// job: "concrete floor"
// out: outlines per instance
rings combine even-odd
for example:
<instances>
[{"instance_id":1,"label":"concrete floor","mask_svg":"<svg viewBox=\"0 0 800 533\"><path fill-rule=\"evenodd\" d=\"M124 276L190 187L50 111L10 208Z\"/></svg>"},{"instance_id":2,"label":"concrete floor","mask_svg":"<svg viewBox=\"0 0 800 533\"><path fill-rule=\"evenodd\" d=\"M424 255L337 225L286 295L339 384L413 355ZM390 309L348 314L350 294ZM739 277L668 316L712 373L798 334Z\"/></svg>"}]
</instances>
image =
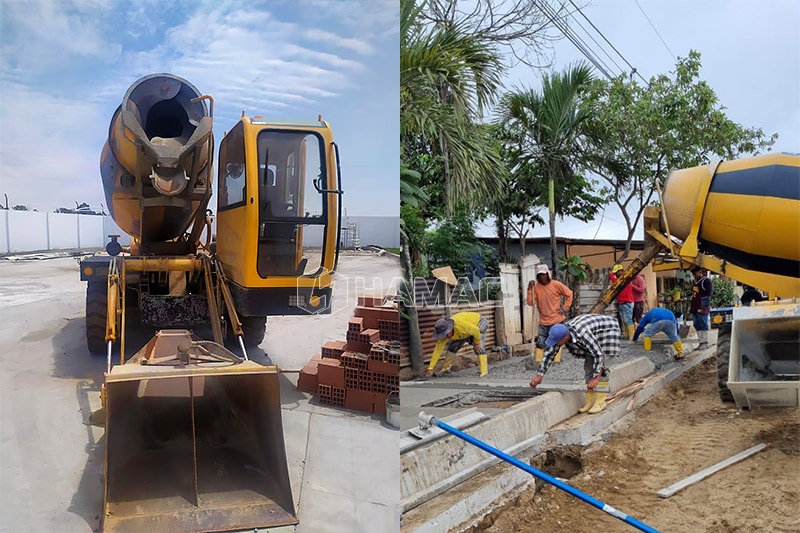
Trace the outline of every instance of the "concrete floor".
<instances>
[{"instance_id":1,"label":"concrete floor","mask_svg":"<svg viewBox=\"0 0 800 533\"><path fill-rule=\"evenodd\" d=\"M84 341L85 285L79 278L77 262L70 257L45 260L0 262L0 424L0 532L43 531L75 532L94 531L98 528L103 498L103 428L91 425L89 416L100 407L99 394L106 360L88 355ZM377 416L323 406L293 387L298 374L287 371L281 375L281 407L288 466L293 495L300 520L297 532L391 531L399 529L399 474L398 433ZM261 363L271 362L286 370L299 369L328 340L342 340L359 292L385 291L400 274L399 260L390 256L378 257L372 254L342 253L335 284L332 315L269 318L266 338L259 349L250 350L251 359ZM134 353L133 341L126 352Z\"/></svg>"}]
</instances>

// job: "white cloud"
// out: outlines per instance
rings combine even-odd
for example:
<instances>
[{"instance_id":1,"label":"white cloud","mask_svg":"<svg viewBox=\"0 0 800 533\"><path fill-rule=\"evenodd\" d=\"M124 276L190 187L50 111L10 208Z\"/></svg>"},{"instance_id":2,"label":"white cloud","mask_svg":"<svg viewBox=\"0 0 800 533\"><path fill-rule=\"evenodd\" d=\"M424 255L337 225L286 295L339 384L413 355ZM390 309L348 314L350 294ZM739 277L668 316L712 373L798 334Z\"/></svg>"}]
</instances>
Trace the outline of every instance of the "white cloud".
<instances>
[{"instance_id":1,"label":"white cloud","mask_svg":"<svg viewBox=\"0 0 800 533\"><path fill-rule=\"evenodd\" d=\"M0 193L8 192L12 202L47 210L85 200L96 206L104 202L98 164L111 116L134 80L151 73L168 72L181 76L215 99L215 131L217 138L239 118L242 111L274 118L315 119L318 113L346 115L346 105L357 105L357 99L375 100L361 92L365 80L375 79L368 62L386 53L387 40L381 36L398 23L388 15L387 2L367 2L356 7L352 2L304 2L302 10L293 2L250 3L239 0L138 0L129 4L113 0L38 0L34 2L0 1L0 95L3 105L0 111ZM343 134L339 141L370 153L382 150L369 147L380 140L373 131L367 139L354 123L352 141ZM373 180L379 172L373 167L352 171L352 179ZM337 131L348 131L340 117ZM343 9L345 3L358 10Z\"/></svg>"},{"instance_id":2,"label":"white cloud","mask_svg":"<svg viewBox=\"0 0 800 533\"><path fill-rule=\"evenodd\" d=\"M22 80L43 75L68 68L72 56L99 59L109 59L117 56L121 50L121 45L106 41L102 31L103 25L99 23L108 11L102 2L82 2L74 4L54 2L4 2L2 22L2 57L0 64L6 79Z\"/></svg>"},{"instance_id":3,"label":"white cloud","mask_svg":"<svg viewBox=\"0 0 800 533\"><path fill-rule=\"evenodd\" d=\"M315 29L317 30L307 29L302 34L306 39L323 43L326 47L345 48L356 52L363 55L368 55L374 53L374 48L370 43L360 39L350 38L345 38L330 32L323 30Z\"/></svg>"}]
</instances>

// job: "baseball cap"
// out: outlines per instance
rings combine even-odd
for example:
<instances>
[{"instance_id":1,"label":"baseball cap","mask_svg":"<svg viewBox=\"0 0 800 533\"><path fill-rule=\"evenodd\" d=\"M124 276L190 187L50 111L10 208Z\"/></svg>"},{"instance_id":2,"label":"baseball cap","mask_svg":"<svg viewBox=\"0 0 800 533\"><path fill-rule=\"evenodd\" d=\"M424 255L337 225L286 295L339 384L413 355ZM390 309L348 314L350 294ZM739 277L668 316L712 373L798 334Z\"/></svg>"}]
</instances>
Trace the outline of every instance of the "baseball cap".
<instances>
[{"instance_id":1,"label":"baseball cap","mask_svg":"<svg viewBox=\"0 0 800 533\"><path fill-rule=\"evenodd\" d=\"M619 264L615 264L612 269L612 272L616 273L617 272L623 270L624 268L623 266Z\"/></svg>"},{"instance_id":2,"label":"baseball cap","mask_svg":"<svg viewBox=\"0 0 800 533\"><path fill-rule=\"evenodd\" d=\"M550 328L548 338L545 340L545 344L550 347L554 346L566 336L569 332L568 328L563 324L555 324Z\"/></svg>"},{"instance_id":3,"label":"baseball cap","mask_svg":"<svg viewBox=\"0 0 800 533\"><path fill-rule=\"evenodd\" d=\"M434 326L433 339L435 340L439 340L446 337L452 330L454 326L454 323L452 319L442 318L437 320Z\"/></svg>"}]
</instances>

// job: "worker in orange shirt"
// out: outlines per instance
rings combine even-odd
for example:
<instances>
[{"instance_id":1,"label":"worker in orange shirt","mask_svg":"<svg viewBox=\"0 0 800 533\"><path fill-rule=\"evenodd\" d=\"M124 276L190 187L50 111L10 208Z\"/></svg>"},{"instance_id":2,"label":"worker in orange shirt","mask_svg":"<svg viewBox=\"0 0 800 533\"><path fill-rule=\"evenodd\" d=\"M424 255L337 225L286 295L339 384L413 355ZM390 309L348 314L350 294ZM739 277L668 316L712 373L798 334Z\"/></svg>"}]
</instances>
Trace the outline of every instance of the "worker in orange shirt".
<instances>
[{"instance_id":1,"label":"worker in orange shirt","mask_svg":"<svg viewBox=\"0 0 800 533\"><path fill-rule=\"evenodd\" d=\"M572 304L573 298L573 291L561 282L552 278L549 268L546 264L540 264L535 267L536 283L529 281L528 292L533 298L529 298L528 305L535 304L539 314L539 324L537 334L534 361L541 362L544 353L545 342L553 325L562 323L567 319L566 312ZM555 358L554 362L560 362L561 356L560 350Z\"/></svg>"}]
</instances>

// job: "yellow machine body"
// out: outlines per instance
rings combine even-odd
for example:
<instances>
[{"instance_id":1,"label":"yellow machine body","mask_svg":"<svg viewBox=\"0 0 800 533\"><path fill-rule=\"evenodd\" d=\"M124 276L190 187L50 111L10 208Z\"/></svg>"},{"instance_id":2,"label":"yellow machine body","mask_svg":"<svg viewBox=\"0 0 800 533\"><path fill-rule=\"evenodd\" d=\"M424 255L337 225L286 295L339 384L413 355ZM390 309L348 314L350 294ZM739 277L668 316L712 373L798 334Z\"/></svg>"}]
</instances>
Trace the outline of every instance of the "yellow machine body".
<instances>
[{"instance_id":1,"label":"yellow machine body","mask_svg":"<svg viewBox=\"0 0 800 533\"><path fill-rule=\"evenodd\" d=\"M798 303L800 296L800 155L776 153L675 171L669 175L664 188L661 209L649 205L644 212L646 248L624 271L617 282L605 292L590 312L601 312L644 266L652 262L654 270L700 267L770 293L771 301L760 302L757 307L720 308L710 326L718 329L717 360L721 399L728 401L733 400L741 409L756 406L800 406L800 307Z\"/></svg>"},{"instance_id":2,"label":"yellow machine body","mask_svg":"<svg viewBox=\"0 0 800 533\"><path fill-rule=\"evenodd\" d=\"M741 268L773 275L795 278L796 290L779 294L784 297L800 296L800 282L796 281L800 273L800 156L778 153L675 171L670 174L665 184L663 195L663 209L670 234L684 241L681 256L693 257L701 253L713 255Z\"/></svg>"},{"instance_id":3,"label":"yellow machine body","mask_svg":"<svg viewBox=\"0 0 800 533\"><path fill-rule=\"evenodd\" d=\"M325 122L268 122L258 118L243 117L222 139L219 152L218 207L216 222L216 253L231 283L231 291L240 314L244 316L324 313L329 311L332 276L336 264L341 205L338 160L330 126Z\"/></svg>"},{"instance_id":4,"label":"yellow machine body","mask_svg":"<svg viewBox=\"0 0 800 533\"><path fill-rule=\"evenodd\" d=\"M81 278L87 282L86 330L88 351L108 356L102 396L105 412L105 491L102 526L105 531L214 531L249 530L297 524L284 448L279 391L279 368L249 362L245 348L259 345L264 338L266 315L323 312L329 305L332 273L336 265L340 200L336 150L328 123L269 123L242 118L226 136L221 145L219 216L216 250L210 245L211 221L205 214L212 191L213 138L212 133L213 100L182 78L169 74L152 74L133 83L113 116L100 164L108 205L117 224L131 236L131 247L125 250L115 241L106 246L109 255L96 255L81 262ZM128 309L138 309L137 319L159 330L130 360L126 348L126 318ZM200 339L188 328L210 326L214 341ZM225 348L225 331L242 352L239 356ZM119 345L119 364L112 366L113 344ZM204 229L208 229L208 242L200 243Z\"/></svg>"}]
</instances>

